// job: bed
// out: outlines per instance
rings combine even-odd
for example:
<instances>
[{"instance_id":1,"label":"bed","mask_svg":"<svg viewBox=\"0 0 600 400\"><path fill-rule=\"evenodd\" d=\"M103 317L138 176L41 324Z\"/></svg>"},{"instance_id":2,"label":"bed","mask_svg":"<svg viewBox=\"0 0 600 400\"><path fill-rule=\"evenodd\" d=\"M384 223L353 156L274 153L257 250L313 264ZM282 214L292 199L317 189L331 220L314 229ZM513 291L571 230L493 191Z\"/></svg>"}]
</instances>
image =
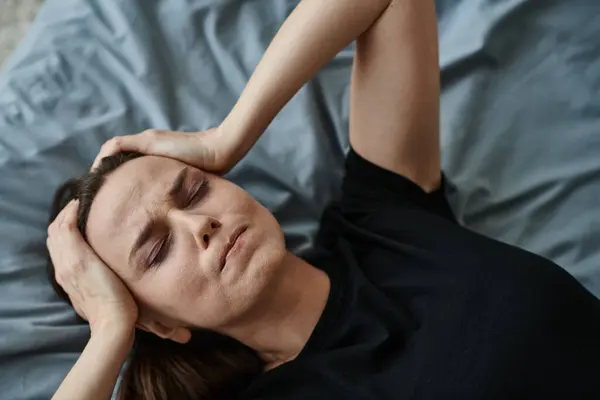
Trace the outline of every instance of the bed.
<instances>
[{"instance_id":1,"label":"bed","mask_svg":"<svg viewBox=\"0 0 600 400\"><path fill-rule=\"evenodd\" d=\"M79 355L89 334L87 327L78 325L72 310L56 298L47 280L45 242L48 211L54 190L65 179L85 171L105 139L150 128L191 131L205 129L218 124L230 109L274 34L297 0L46 0L27 36L0 72L0 392L3 399L48 399ZM600 50L600 2L581 0L438 0L442 94L442 134L443 168L449 180L448 195L457 219L470 229L549 257L571 273L594 294L600 297ZM288 104L248 156L227 175L273 211L283 225L289 247L302 255L309 251L322 209L338 192L347 148L349 80L352 47L342 52Z\"/></svg>"}]
</instances>

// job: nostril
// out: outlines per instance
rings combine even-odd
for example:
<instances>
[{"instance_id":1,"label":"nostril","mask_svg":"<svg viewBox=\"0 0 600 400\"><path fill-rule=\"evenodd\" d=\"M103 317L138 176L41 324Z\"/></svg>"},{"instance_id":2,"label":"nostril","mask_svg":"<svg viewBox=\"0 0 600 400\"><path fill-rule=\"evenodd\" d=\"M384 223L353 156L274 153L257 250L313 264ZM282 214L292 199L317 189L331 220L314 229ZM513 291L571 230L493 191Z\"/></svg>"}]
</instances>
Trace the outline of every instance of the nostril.
<instances>
[{"instance_id":1,"label":"nostril","mask_svg":"<svg viewBox=\"0 0 600 400\"><path fill-rule=\"evenodd\" d=\"M220 224L216 222L212 221L211 221L210 225L212 229L215 229L220 227Z\"/></svg>"},{"instance_id":2,"label":"nostril","mask_svg":"<svg viewBox=\"0 0 600 400\"><path fill-rule=\"evenodd\" d=\"M209 243L210 238L208 234L204 234L203 236L203 240L207 246Z\"/></svg>"}]
</instances>

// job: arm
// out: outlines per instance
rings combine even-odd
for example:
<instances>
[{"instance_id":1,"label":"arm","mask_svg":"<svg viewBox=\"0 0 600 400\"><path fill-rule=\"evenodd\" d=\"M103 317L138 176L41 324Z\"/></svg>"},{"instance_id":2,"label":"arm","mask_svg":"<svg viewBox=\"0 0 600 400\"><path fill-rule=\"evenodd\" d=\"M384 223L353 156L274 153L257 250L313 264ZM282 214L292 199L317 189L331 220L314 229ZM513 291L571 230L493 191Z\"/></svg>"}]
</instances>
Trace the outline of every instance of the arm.
<instances>
[{"instance_id":1,"label":"arm","mask_svg":"<svg viewBox=\"0 0 600 400\"><path fill-rule=\"evenodd\" d=\"M179 132L150 130L136 135L115 137L104 144L94 163L108 155L127 150L173 158L212 172L224 173L244 156L283 107L308 80L336 54L356 38L357 44L352 76L350 120L350 141L356 152L374 164L409 178L427 191L438 188L441 176L439 141L439 68L438 63L436 18L433 0L302 0L286 20L268 48L234 107L219 127L208 131L183 135Z\"/></svg>"},{"instance_id":2,"label":"arm","mask_svg":"<svg viewBox=\"0 0 600 400\"><path fill-rule=\"evenodd\" d=\"M110 399L114 387L121 368L132 346L138 313L137 305L125 285L98 257L84 240L77 227L79 201L75 200L65 206L48 228L47 246L52 262L52 277L64 290L76 312L90 324L91 336L83 352L53 397L54 400L67 400L74 399L89 400Z\"/></svg>"},{"instance_id":3,"label":"arm","mask_svg":"<svg viewBox=\"0 0 600 400\"><path fill-rule=\"evenodd\" d=\"M83 352L76 363L62 383L58 390L52 398L53 400L72 399L91 400L110 399L121 368L127 357L132 345L133 331L117 328L106 328L97 330L90 339Z\"/></svg>"},{"instance_id":4,"label":"arm","mask_svg":"<svg viewBox=\"0 0 600 400\"><path fill-rule=\"evenodd\" d=\"M408 178L429 192L439 187L441 179L441 167L439 139L439 68L436 17L433 0L399 0L394 2L369 30L358 39L351 81L350 118L350 142L357 153L373 163Z\"/></svg>"},{"instance_id":5,"label":"arm","mask_svg":"<svg viewBox=\"0 0 600 400\"><path fill-rule=\"evenodd\" d=\"M426 190L433 190L440 182L439 131L439 79L436 20L433 0L303 0L286 20L268 48L236 104L220 128L237 144L240 154L246 153L290 98L332 58L356 38L357 48L352 76L350 138L352 146L361 156L382 167L403 175L414 181Z\"/></svg>"}]
</instances>

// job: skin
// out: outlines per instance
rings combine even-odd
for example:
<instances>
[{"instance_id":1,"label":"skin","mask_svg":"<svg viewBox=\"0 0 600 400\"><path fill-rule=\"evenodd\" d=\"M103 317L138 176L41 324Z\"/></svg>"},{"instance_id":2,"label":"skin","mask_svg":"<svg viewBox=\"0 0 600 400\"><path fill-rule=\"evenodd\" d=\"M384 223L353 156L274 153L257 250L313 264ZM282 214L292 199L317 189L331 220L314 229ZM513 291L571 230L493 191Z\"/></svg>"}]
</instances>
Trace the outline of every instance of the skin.
<instances>
[{"instance_id":1,"label":"skin","mask_svg":"<svg viewBox=\"0 0 600 400\"><path fill-rule=\"evenodd\" d=\"M145 328L165 337L171 327L200 327L219 331L236 324L265 296L272 281L277 281L287 254L282 231L272 214L238 186L220 177L202 171L175 160L156 156L146 156L125 163L107 178L91 207L87 227L88 241L98 255L123 281L132 293L146 319ZM221 257L234 230L244 226L248 227L239 240L235 256L229 258L221 271ZM151 221L154 228L146 243L130 257L134 243L145 225ZM180 191L171 198L169 192L182 169L187 171ZM204 189L194 192L202 182L206 182ZM153 263L158 253L162 258ZM164 241L170 235L170 245Z\"/></svg>"},{"instance_id":2,"label":"skin","mask_svg":"<svg viewBox=\"0 0 600 400\"><path fill-rule=\"evenodd\" d=\"M438 188L440 181L439 118L439 75L434 0L302 0L284 23L266 51L234 107L218 128L210 134L181 135L163 130L116 138L103 148L98 158L120 150L132 150L184 160L190 164L217 171L227 170L249 150L282 108L305 83L338 52L355 40L357 45L352 74L350 108L350 143L357 153L374 164L410 179L427 191ZM133 240L126 231L140 222L133 218L134 208L120 212L107 206L119 196L126 205L124 196L147 212L158 214L174 225L177 219L163 200L140 203L140 189L126 191L144 171L130 167L139 162L135 160L119 168L130 172L115 171L101 191L108 193L105 199L93 205L87 228L92 230L113 212L121 214L117 224L104 223L110 234L90 233L92 245L106 263L126 284L140 303L138 325L163 337L185 342L189 337L187 328L193 325L212 325L218 331L236 338L259 352L272 366L291 360L301 351L321 315L329 288L329 281L325 274L285 251L249 240L256 247L242 273L227 273L216 279L208 260L211 249L203 251L192 243L201 236L192 233L208 216L223 223L223 233L232 227L232 221L243 221L240 210L251 203L227 197L234 192L216 182L215 193L225 193L219 207L209 208L214 200L209 198L195 213L188 212L189 223L179 220L176 231L185 239L185 255L176 256L180 263L169 261L152 273L162 279L133 277L130 267L123 264L125 249ZM85 284L89 267L98 265L81 242L76 246L84 256L75 259L59 249L74 241L72 214L63 228L60 223L49 232L48 246L59 276L64 275L61 285L69 295L79 293L80 309L91 321L92 339L56 394L54 399L86 399L109 398L118 370L113 359L97 357L110 336L103 330L120 326L135 313L122 313L123 307L113 307L116 282L101 288ZM249 221L266 223L268 218L256 209L245 214ZM112 339L119 345L130 342L130 332ZM269 227L253 225L255 234L277 231ZM123 174L122 187L110 183L118 174ZM225 311L222 315L210 310L204 302ZM222 243L221 231L214 231L214 242ZM152 175L148 185L164 181ZM209 314L202 314L196 307L205 307ZM92 289L98 290L102 296L91 295ZM195 266L187 257L200 261ZM253 274L257 282L247 280ZM282 256L279 267L275 260Z\"/></svg>"}]
</instances>

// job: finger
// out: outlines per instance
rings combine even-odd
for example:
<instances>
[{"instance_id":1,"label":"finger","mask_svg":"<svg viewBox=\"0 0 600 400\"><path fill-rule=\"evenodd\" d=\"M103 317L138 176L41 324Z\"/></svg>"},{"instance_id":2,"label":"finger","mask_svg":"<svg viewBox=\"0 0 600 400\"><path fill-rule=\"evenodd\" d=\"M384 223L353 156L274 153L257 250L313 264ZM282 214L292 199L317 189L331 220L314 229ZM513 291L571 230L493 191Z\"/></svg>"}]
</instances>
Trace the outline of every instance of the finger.
<instances>
[{"instance_id":1,"label":"finger","mask_svg":"<svg viewBox=\"0 0 600 400\"><path fill-rule=\"evenodd\" d=\"M48 226L48 235L51 236L56 234L65 226L65 222L71 223L74 222L76 226L77 215L79 202L78 198L69 202L60 212L52 223Z\"/></svg>"},{"instance_id":2,"label":"finger","mask_svg":"<svg viewBox=\"0 0 600 400\"><path fill-rule=\"evenodd\" d=\"M154 130L147 130L140 133L133 135L124 136L119 138L120 150L123 151L136 151L141 153L148 154L153 153L153 143L160 140L164 135L164 131Z\"/></svg>"},{"instance_id":3,"label":"finger","mask_svg":"<svg viewBox=\"0 0 600 400\"><path fill-rule=\"evenodd\" d=\"M78 199L74 199L69 202L58 215L57 220L59 229L69 228L77 225L77 221L79 201Z\"/></svg>"},{"instance_id":4,"label":"finger","mask_svg":"<svg viewBox=\"0 0 600 400\"><path fill-rule=\"evenodd\" d=\"M88 320L86 315L82 308L76 303L74 302L72 302L73 307L76 313L83 319L87 321Z\"/></svg>"},{"instance_id":5,"label":"finger","mask_svg":"<svg viewBox=\"0 0 600 400\"><path fill-rule=\"evenodd\" d=\"M122 151L134 151L145 154L154 154L153 149L154 148L153 144L157 141L159 141L166 131L156 130L147 130L140 133L132 135L120 136L115 137L106 142L102 147L99 153L96 157L92 165L91 170L93 170L99 166L103 158L116 154Z\"/></svg>"},{"instance_id":6,"label":"finger","mask_svg":"<svg viewBox=\"0 0 600 400\"><path fill-rule=\"evenodd\" d=\"M120 150L120 137L117 136L107 141L103 144L90 169L92 171L97 168L100 164L101 160L105 157L118 153Z\"/></svg>"},{"instance_id":7,"label":"finger","mask_svg":"<svg viewBox=\"0 0 600 400\"><path fill-rule=\"evenodd\" d=\"M71 201L62 212L60 221L56 221L58 225L50 229L47 241L47 246L52 260L56 270L63 269L73 264L72 259L85 255L92 251L88 244L84 240L81 233L78 229L77 219L78 201ZM66 263L70 265L62 265Z\"/></svg>"}]
</instances>

